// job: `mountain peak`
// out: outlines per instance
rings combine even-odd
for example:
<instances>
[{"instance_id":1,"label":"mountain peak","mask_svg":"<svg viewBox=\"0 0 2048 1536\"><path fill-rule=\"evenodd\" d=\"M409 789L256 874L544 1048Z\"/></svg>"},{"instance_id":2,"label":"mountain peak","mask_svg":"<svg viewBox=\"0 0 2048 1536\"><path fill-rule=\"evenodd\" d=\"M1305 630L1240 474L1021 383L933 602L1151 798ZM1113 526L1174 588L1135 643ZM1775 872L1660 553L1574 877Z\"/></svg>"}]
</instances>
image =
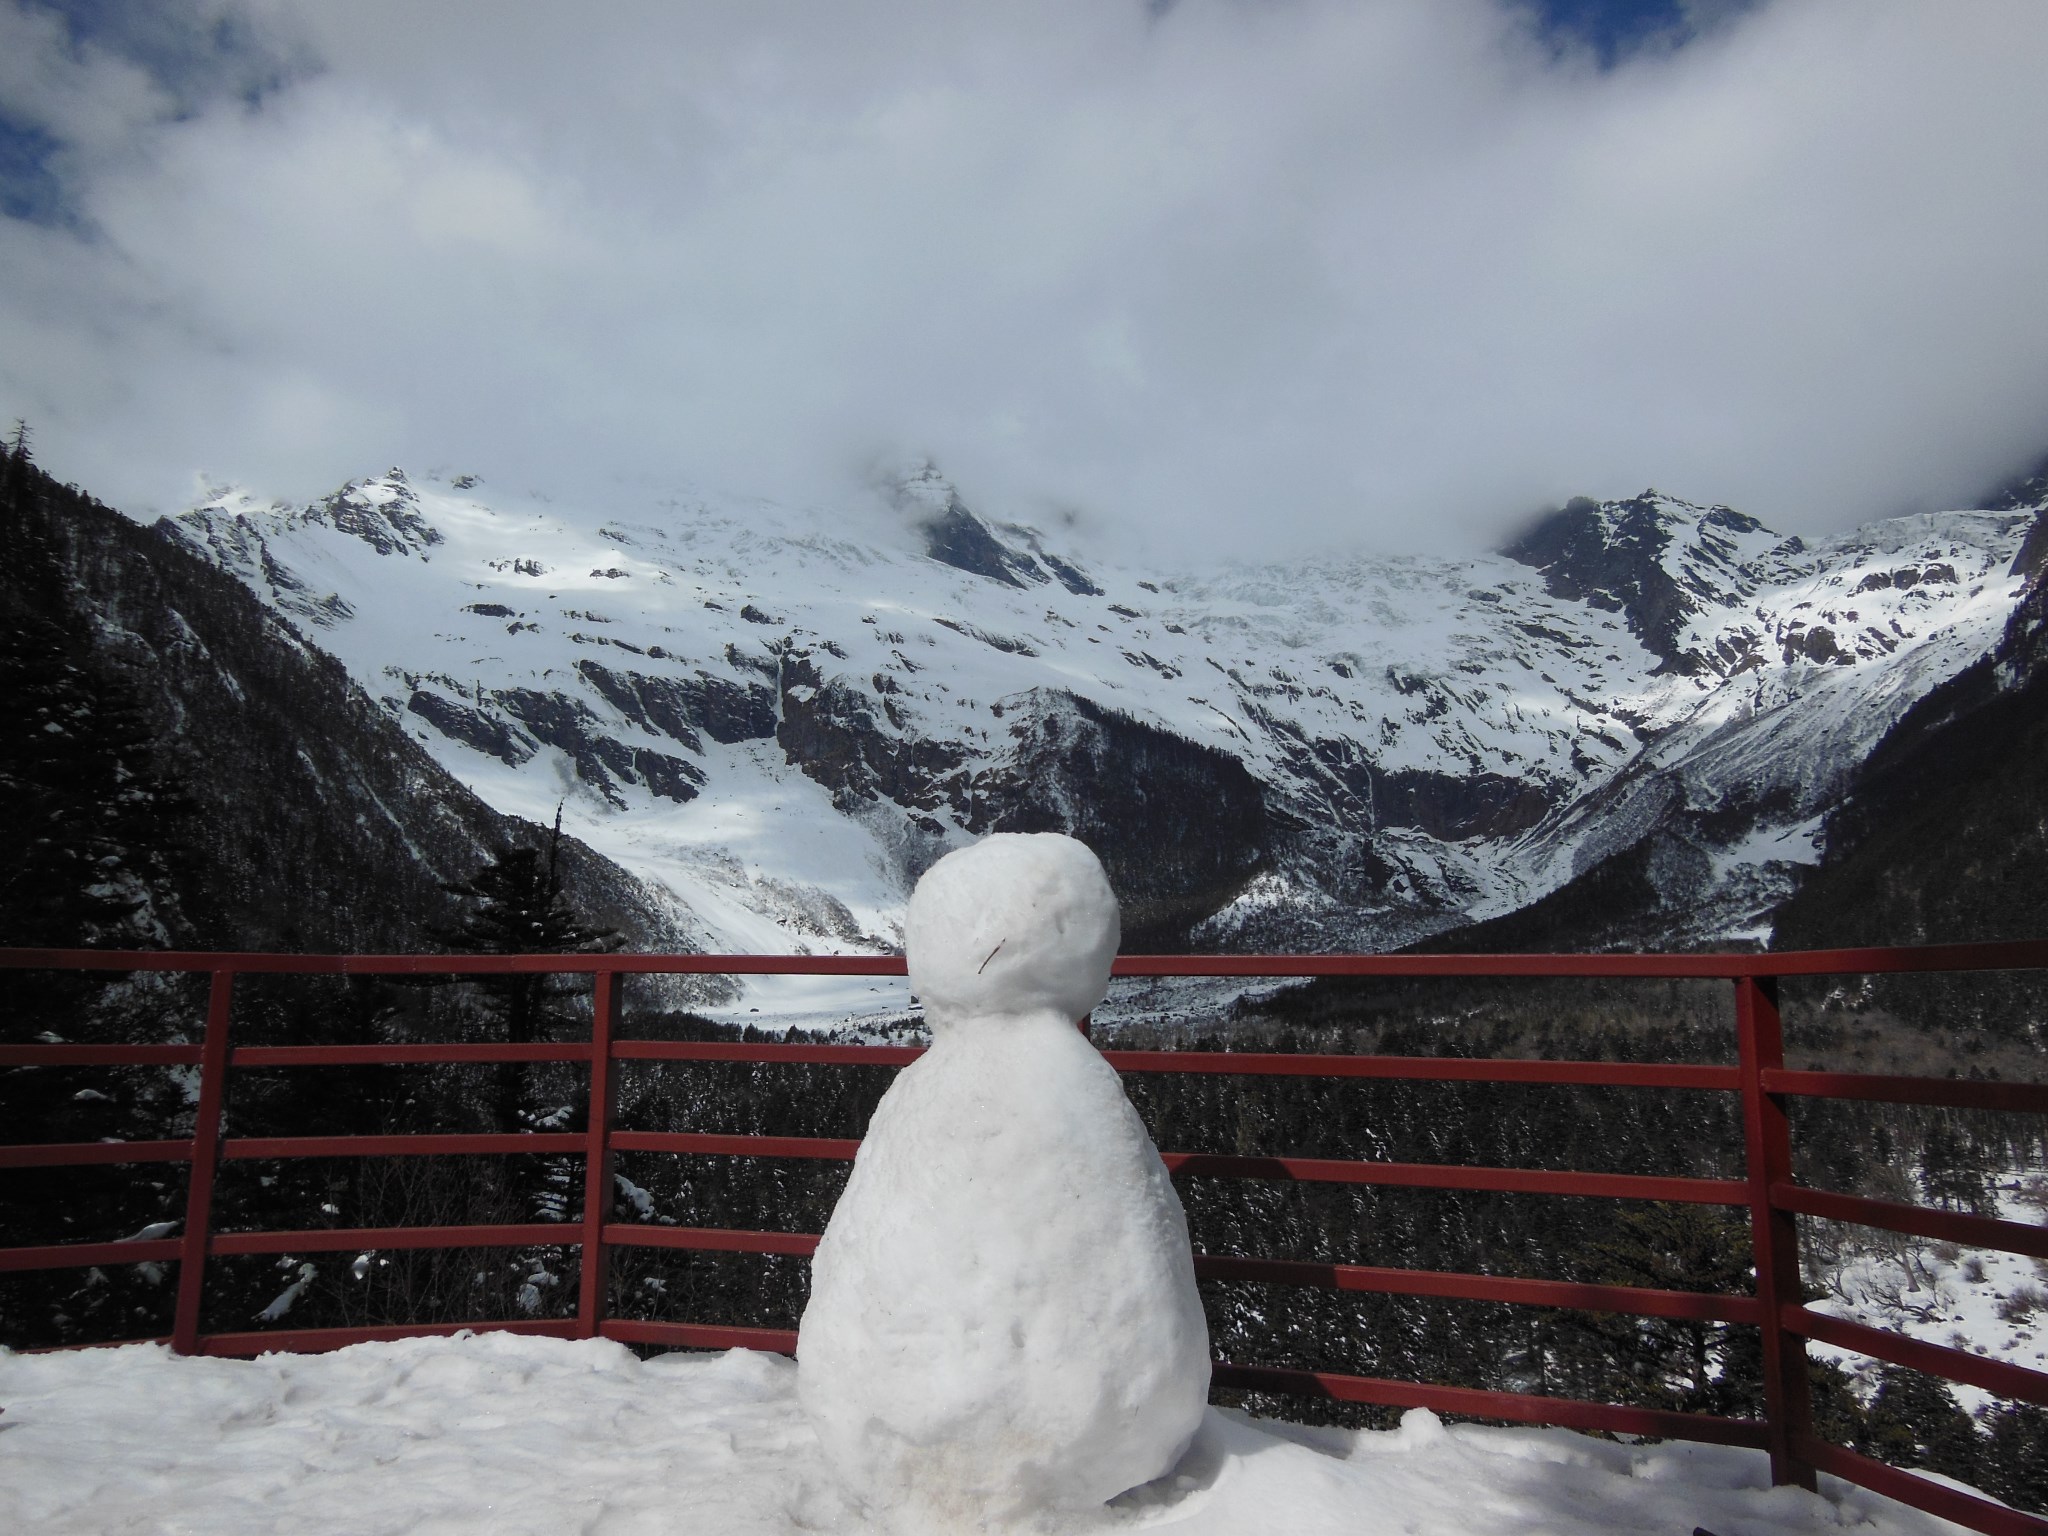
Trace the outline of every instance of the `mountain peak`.
<instances>
[{"instance_id":1,"label":"mountain peak","mask_svg":"<svg viewBox=\"0 0 2048 1536\"><path fill-rule=\"evenodd\" d=\"M1990 509L2023 511L2038 510L2048 512L2048 456L2044 456L2029 468L2000 485L1983 499L1982 505Z\"/></svg>"},{"instance_id":2,"label":"mountain peak","mask_svg":"<svg viewBox=\"0 0 2048 1536\"><path fill-rule=\"evenodd\" d=\"M954 484L928 459L916 463L889 484L889 494L898 508L909 514L923 539L923 553L932 559L974 575L1020 589L1047 583L1052 578L1031 554L1010 545L964 504Z\"/></svg>"},{"instance_id":3,"label":"mountain peak","mask_svg":"<svg viewBox=\"0 0 2048 1536\"><path fill-rule=\"evenodd\" d=\"M1707 660L1682 643L1689 621L1713 607L1741 602L1756 585L1748 564L1780 541L1753 518L1723 506L1703 507L1668 496L1651 487L1632 499L1602 503L1580 496L1540 520L1499 552L1542 573L1551 595L1626 614L1630 629L1660 661L1659 670L1693 676L1710 669Z\"/></svg>"},{"instance_id":4,"label":"mountain peak","mask_svg":"<svg viewBox=\"0 0 2048 1536\"><path fill-rule=\"evenodd\" d=\"M443 542L443 535L420 514L418 497L402 469L395 466L380 476L350 482L307 510L307 520L326 523L367 543L381 555L403 554L424 556L428 547Z\"/></svg>"}]
</instances>

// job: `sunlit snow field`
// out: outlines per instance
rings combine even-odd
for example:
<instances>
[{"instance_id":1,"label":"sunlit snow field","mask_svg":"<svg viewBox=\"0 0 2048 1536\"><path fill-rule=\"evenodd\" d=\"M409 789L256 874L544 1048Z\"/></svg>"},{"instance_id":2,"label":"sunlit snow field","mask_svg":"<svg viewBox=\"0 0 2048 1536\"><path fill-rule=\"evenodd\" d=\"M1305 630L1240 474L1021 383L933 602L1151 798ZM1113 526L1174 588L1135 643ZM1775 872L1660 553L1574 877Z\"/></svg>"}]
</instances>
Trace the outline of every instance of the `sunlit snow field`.
<instances>
[{"instance_id":1,"label":"sunlit snow field","mask_svg":"<svg viewBox=\"0 0 2048 1536\"><path fill-rule=\"evenodd\" d=\"M1297 814L1363 835L1403 872L1377 906L1340 901L1281 859L1208 918L1204 941L1224 950L1286 913L1316 950L1396 947L1415 938L1421 909L1477 920L1519 909L1640 835L1678 781L1692 804L1750 803L1764 784L1782 784L1782 806L1713 858L1714 889L1741 889L1741 921L1720 938L1755 937L1753 892L1818 857L1817 823L1847 772L1914 701L1996 645L2020 586L2010 567L2029 521L2024 513L1953 511L1891 519L1806 543L1667 497L1652 497L1671 530L1665 573L1704 604L1673 643L1718 661L1698 676L1664 664L1615 612L1553 595L1539 572L1506 556L1325 558L1143 569L1070 547L1088 582L994 580L930 557L922 526L954 503L953 487L928 466L884 498L810 509L706 493L568 505L469 478L387 472L301 508L223 487L172 526L328 652L449 772L491 806L546 826L560 807L566 829L640 878L692 949L739 953L881 953L895 945L911 874L927 854L970 837L959 805L927 784L914 823L906 801L841 799L774 737L681 740L619 710L619 678L772 693L782 713L818 690L784 675L792 655L864 717L870 745L943 743L967 785L1013 769L1020 721L1061 715L1077 699L1235 760ZM1442 838L1355 804L1300 753L1306 742L1357 744L1380 776L1506 774L1554 805L1539 825ZM900 1006L867 978L753 977L673 988L676 998L787 1026ZM564 750L515 727L520 696L549 699L622 748L676 754L694 789L681 801L625 779L600 790ZM982 529L1018 560L1056 557L1041 533L997 522ZM505 755L430 723L474 717L517 737ZM1841 641L1841 665L1813 663L1794 640L1816 624Z\"/></svg>"},{"instance_id":2,"label":"sunlit snow field","mask_svg":"<svg viewBox=\"0 0 2048 1536\"><path fill-rule=\"evenodd\" d=\"M497 1334L364 1345L322 1356L269 1355L251 1362L180 1358L153 1344L30 1356L0 1354L0 1531L59 1536L200 1532L213 1536L330 1533L339 1536L625 1536L789 1536L870 1529L834 1488L794 1397L795 1365L752 1351L641 1359L610 1341L570 1342ZM1774 1536L1853 1529L1867 1536L1918 1536L1961 1529L1826 1477L1820 1495L1770 1486L1762 1453L1681 1444L1623 1445L1556 1430L1450 1427L1416 1410L1392 1433L1305 1429L1214 1410L1177 1475L1128 1496L1097 1520L1043 1530L1169 1530L1189 1536L1308 1536L1386 1532L1415 1536L1592 1536L1708 1530L1719 1536Z\"/></svg>"}]
</instances>

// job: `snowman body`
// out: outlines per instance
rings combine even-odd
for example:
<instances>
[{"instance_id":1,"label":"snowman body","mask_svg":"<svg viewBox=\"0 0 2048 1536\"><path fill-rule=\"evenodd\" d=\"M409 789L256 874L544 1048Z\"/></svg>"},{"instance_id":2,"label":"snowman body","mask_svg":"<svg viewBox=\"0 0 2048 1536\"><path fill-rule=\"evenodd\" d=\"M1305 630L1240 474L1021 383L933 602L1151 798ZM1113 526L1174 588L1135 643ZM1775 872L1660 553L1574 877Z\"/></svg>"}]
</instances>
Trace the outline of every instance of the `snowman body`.
<instances>
[{"instance_id":1,"label":"snowman body","mask_svg":"<svg viewBox=\"0 0 2048 1536\"><path fill-rule=\"evenodd\" d=\"M863 1505L900 1530L983 1530L1092 1507L1172 1469L1204 1413L1210 1361L1183 1213L1160 1160L1115 1074L1073 1024L1102 998L1117 940L1116 906L1092 852L1064 837L999 835L940 861L918 885L905 931L913 984L933 1025L933 1048L899 1076L877 1109L848 1184L818 1249L798 1347L800 1398L830 1464Z\"/></svg>"}]
</instances>

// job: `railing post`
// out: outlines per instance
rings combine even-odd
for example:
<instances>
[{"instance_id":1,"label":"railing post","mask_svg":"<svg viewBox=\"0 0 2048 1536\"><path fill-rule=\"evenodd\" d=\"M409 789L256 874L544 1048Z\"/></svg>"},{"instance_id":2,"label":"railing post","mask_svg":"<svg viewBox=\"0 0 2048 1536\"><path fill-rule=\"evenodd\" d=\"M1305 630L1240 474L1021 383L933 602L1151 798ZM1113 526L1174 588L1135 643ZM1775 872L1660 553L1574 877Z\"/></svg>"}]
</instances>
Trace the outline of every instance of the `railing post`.
<instances>
[{"instance_id":1,"label":"railing post","mask_svg":"<svg viewBox=\"0 0 2048 1536\"><path fill-rule=\"evenodd\" d=\"M201 1066L201 1080L193 1132L187 1206L179 1260L179 1275L172 1336L172 1350L189 1356L198 1352L205 1265L210 1238L211 1210L229 1058L229 1038L234 972L227 970L212 971Z\"/></svg>"},{"instance_id":2,"label":"railing post","mask_svg":"<svg viewBox=\"0 0 2048 1536\"><path fill-rule=\"evenodd\" d=\"M1815 1471L1795 1449L1800 1438L1812 1433L1811 1399L1804 1339L1782 1327L1781 1308L1799 1303L1802 1296L1795 1216L1772 1205L1770 1185L1791 1178L1790 1126L1783 1098L1763 1091L1762 1071L1783 1066L1783 1040L1775 977L1744 976L1736 981L1736 1005L1750 1209L1757 1296L1762 1308L1762 1360L1772 1482L1815 1488Z\"/></svg>"},{"instance_id":3,"label":"railing post","mask_svg":"<svg viewBox=\"0 0 2048 1536\"><path fill-rule=\"evenodd\" d=\"M616 1106L616 1080L611 1046L619 1011L619 974L609 968L595 972L580 1278L578 1298L578 1337L596 1337L604 1315L609 1269L603 1235L605 1219L612 1207L612 1156L610 1137Z\"/></svg>"}]
</instances>

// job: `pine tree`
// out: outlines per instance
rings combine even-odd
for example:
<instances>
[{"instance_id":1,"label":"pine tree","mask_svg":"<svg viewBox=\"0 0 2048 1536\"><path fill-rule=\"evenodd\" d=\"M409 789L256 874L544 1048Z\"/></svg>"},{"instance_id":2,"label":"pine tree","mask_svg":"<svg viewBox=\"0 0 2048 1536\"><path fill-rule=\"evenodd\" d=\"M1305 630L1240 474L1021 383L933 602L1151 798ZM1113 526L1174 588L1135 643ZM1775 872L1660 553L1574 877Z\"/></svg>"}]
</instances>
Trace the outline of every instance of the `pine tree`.
<instances>
[{"instance_id":1,"label":"pine tree","mask_svg":"<svg viewBox=\"0 0 2048 1536\"><path fill-rule=\"evenodd\" d=\"M512 844L501 846L486 865L468 880L444 887L472 904L457 924L429 929L434 939L455 952L503 955L540 953L569 954L609 953L623 943L620 934L588 925L575 910L566 895L561 864L561 807L543 846ZM555 1004L584 990L578 982L543 974L508 974L469 978L488 1001L508 1043L527 1045L543 1041L570 1020ZM523 1064L507 1062L495 1073L494 1118L502 1131L519 1129L526 1075Z\"/></svg>"},{"instance_id":2,"label":"pine tree","mask_svg":"<svg viewBox=\"0 0 2048 1536\"><path fill-rule=\"evenodd\" d=\"M44 504L50 485L30 459L28 428L19 420L0 460L0 555L11 571L9 594L0 605L0 759L0 796L22 834L0 879L0 942L15 945L153 947L168 938L150 910L168 886L166 861L188 803L157 767L156 743L133 686L94 652L90 631L71 605L73 588L52 545L52 510Z\"/></svg>"},{"instance_id":3,"label":"pine tree","mask_svg":"<svg viewBox=\"0 0 2048 1536\"><path fill-rule=\"evenodd\" d=\"M1726 1327L1694 1319L1636 1318L1618 1314L1580 1314L1565 1312L1546 1320L1543 1330L1552 1366L1563 1374L1572 1392L1692 1410L1742 1413L1757 1384L1730 1350ZM1751 1287L1749 1233L1740 1221L1718 1208L1658 1202L1623 1210L1574 1256L1582 1279L1609 1284L1740 1294Z\"/></svg>"},{"instance_id":4,"label":"pine tree","mask_svg":"<svg viewBox=\"0 0 2048 1536\"><path fill-rule=\"evenodd\" d=\"M1997 1206L1990 1189L1991 1161L1973 1139L1944 1116L1937 1116L1929 1126L1923 1146L1920 1180L1927 1200L1939 1207L1996 1216Z\"/></svg>"},{"instance_id":5,"label":"pine tree","mask_svg":"<svg viewBox=\"0 0 2048 1536\"><path fill-rule=\"evenodd\" d=\"M11 497L26 478L26 470L32 462L31 446L32 434L25 420L17 418L4 452L0 452L0 493Z\"/></svg>"},{"instance_id":6,"label":"pine tree","mask_svg":"<svg viewBox=\"0 0 2048 1536\"><path fill-rule=\"evenodd\" d=\"M1980 1449L1980 1487L2017 1507L2037 1513L2048 1513L2048 1409L2033 1404L2010 1402L1993 1409L1987 1419L1988 1434Z\"/></svg>"},{"instance_id":7,"label":"pine tree","mask_svg":"<svg viewBox=\"0 0 2048 1536\"><path fill-rule=\"evenodd\" d=\"M1965 1482L1974 1482L1983 1445L1973 1422L1961 1408L1947 1383L1889 1363L1877 1370L1878 1387L1868 1407L1865 1443L1859 1449L1899 1467L1924 1467Z\"/></svg>"},{"instance_id":8,"label":"pine tree","mask_svg":"<svg viewBox=\"0 0 2048 1536\"><path fill-rule=\"evenodd\" d=\"M474 877L444 888L471 903L459 923L429 930L434 938L454 950L485 954L588 954L609 952L621 946L621 935L589 925L576 911L565 892L561 856L561 810L542 845L519 843L503 845ZM561 1002L585 992L587 984L576 978L529 973L458 978L472 981L488 1004L504 1039L516 1045L545 1041L574 1022ZM503 1166L501 1190L525 1220L566 1220L576 1182L574 1159L516 1157ZM496 1131L510 1134L533 1126L529 1091L537 1075L530 1063L507 1062L493 1068L490 1112ZM569 1251L551 1245L520 1250L512 1260L514 1275L524 1277L515 1301L521 1312L539 1313L551 1304L542 1291L570 1269Z\"/></svg>"},{"instance_id":9,"label":"pine tree","mask_svg":"<svg viewBox=\"0 0 2048 1536\"><path fill-rule=\"evenodd\" d=\"M190 805L160 766L157 743L131 677L98 640L69 564L64 540L80 497L53 484L33 462L24 422L0 442L0 767L0 797L12 836L0 873L0 946L151 948L183 937L178 910L179 835ZM69 1074L35 1069L0 1074L0 1135L11 1141L150 1140L169 1134L166 1118L190 1110L164 1075L141 1070ZM13 1276L0 1302L11 1331L35 1342L70 1342L164 1315L160 1270L122 1266ZM0 974L0 1015L20 1034L50 1026L72 1042L157 1041L176 1020L161 1007L165 991L136 990L93 973L23 970ZM55 1234L77 1219L116 1234L175 1216L177 1208L165 1185L130 1177L127 1169L77 1168L60 1178L0 1180L0 1232Z\"/></svg>"}]
</instances>

